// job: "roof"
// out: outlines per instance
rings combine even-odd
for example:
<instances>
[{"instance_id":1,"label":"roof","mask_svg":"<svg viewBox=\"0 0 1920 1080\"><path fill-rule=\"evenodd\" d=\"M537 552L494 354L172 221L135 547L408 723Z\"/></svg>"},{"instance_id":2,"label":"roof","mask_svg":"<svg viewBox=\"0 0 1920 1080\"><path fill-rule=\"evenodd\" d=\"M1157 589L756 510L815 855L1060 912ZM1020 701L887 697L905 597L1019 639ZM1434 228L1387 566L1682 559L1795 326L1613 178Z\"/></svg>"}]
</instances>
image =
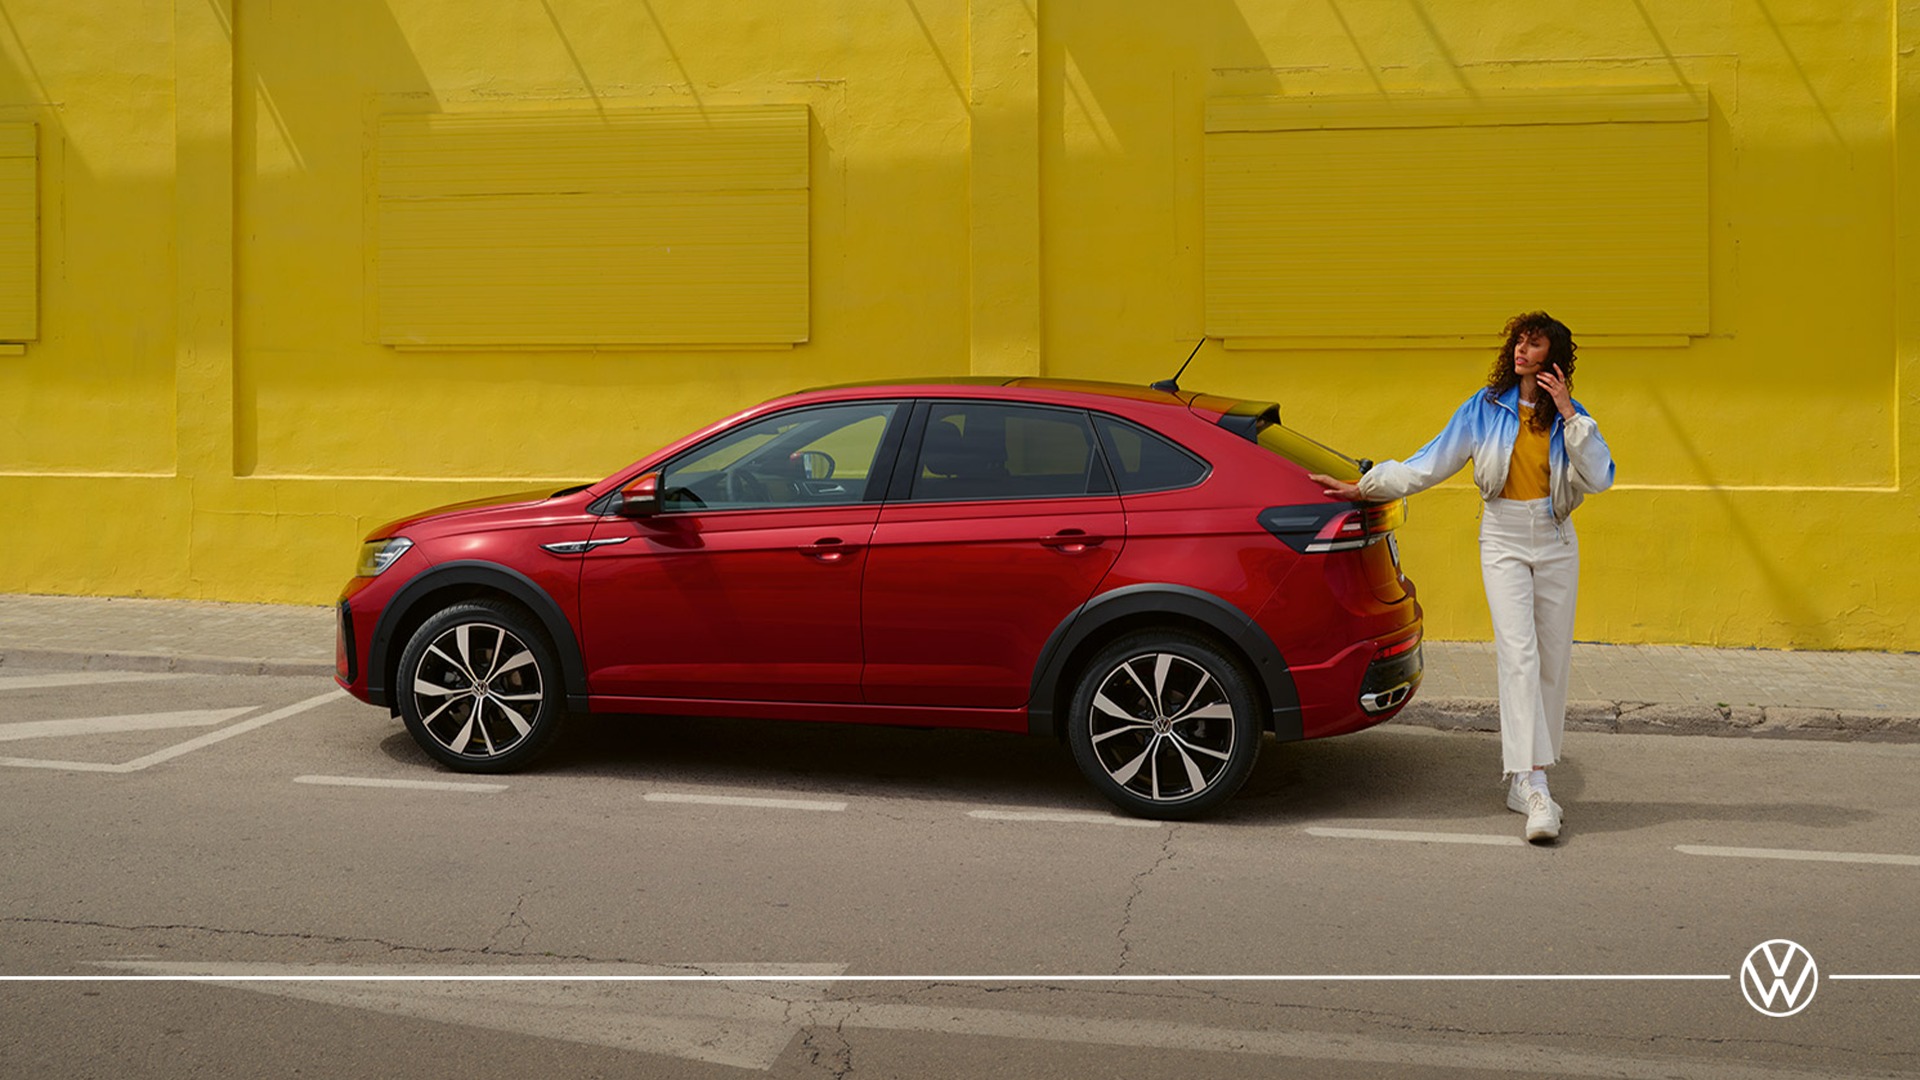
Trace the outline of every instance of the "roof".
<instances>
[{"instance_id":1,"label":"roof","mask_svg":"<svg viewBox=\"0 0 1920 1080\"><path fill-rule=\"evenodd\" d=\"M948 387L957 388L980 387L1002 387L1088 394L1150 403L1185 404L1198 395L1189 391L1170 393L1135 384L1089 380L1077 380L1031 377L985 376L957 376L944 378L894 379L856 382L809 388L806 392L861 389Z\"/></svg>"}]
</instances>

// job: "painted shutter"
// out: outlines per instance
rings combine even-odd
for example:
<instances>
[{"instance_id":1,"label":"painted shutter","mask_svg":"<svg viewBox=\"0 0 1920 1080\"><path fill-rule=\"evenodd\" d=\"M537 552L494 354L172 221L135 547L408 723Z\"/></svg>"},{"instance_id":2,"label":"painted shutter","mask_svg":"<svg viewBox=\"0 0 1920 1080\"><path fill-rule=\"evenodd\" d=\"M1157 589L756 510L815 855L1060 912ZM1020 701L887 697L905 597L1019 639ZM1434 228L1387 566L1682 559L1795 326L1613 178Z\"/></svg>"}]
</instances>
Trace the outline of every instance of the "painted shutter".
<instances>
[{"instance_id":1,"label":"painted shutter","mask_svg":"<svg viewBox=\"0 0 1920 1080\"><path fill-rule=\"evenodd\" d=\"M808 108L798 105L553 114L393 115L381 119L378 141L377 339L386 344L437 347L581 347L630 345L789 346L808 337Z\"/></svg>"},{"instance_id":2,"label":"painted shutter","mask_svg":"<svg viewBox=\"0 0 1920 1080\"><path fill-rule=\"evenodd\" d=\"M1206 325L1209 333L1257 347L1370 338L1484 338L1516 311L1545 307L1589 337L1704 335L1708 328L1707 98L1682 93L1626 90L1593 93L1479 98L1353 98L1219 100L1208 106L1206 144Z\"/></svg>"},{"instance_id":3,"label":"painted shutter","mask_svg":"<svg viewBox=\"0 0 1920 1080\"><path fill-rule=\"evenodd\" d=\"M36 125L32 123L0 123L0 342L27 342L38 338L38 230Z\"/></svg>"}]
</instances>

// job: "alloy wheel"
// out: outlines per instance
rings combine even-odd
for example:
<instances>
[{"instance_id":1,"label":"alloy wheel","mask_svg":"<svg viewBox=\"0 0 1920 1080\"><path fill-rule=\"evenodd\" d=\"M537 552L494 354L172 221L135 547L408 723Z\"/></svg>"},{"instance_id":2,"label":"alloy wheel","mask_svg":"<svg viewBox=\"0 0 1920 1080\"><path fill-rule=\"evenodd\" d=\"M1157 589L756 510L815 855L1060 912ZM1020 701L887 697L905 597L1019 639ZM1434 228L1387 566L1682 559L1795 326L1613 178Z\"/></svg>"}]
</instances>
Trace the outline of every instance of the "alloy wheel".
<instances>
[{"instance_id":1,"label":"alloy wheel","mask_svg":"<svg viewBox=\"0 0 1920 1080\"><path fill-rule=\"evenodd\" d=\"M1191 799L1215 784L1234 760L1236 733L1233 705L1224 687L1196 662L1173 652L1153 652L1125 659L1102 677L1085 718L1094 760L1114 784L1137 797L1154 802Z\"/></svg>"},{"instance_id":2,"label":"alloy wheel","mask_svg":"<svg viewBox=\"0 0 1920 1080\"><path fill-rule=\"evenodd\" d=\"M446 629L427 644L415 664L410 691L420 730L451 755L466 759L485 760L499 757L522 745L539 722L545 694L539 657L520 638L503 627L485 622L462 622Z\"/></svg>"}]
</instances>

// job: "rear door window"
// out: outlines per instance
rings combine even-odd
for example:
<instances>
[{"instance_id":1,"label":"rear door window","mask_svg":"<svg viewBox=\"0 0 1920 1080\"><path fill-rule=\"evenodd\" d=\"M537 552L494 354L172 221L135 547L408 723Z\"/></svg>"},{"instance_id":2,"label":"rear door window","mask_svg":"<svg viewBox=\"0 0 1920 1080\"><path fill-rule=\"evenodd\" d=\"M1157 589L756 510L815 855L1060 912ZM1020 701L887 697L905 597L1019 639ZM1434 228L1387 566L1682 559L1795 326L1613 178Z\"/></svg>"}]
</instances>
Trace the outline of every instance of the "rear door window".
<instances>
[{"instance_id":1,"label":"rear door window","mask_svg":"<svg viewBox=\"0 0 1920 1080\"><path fill-rule=\"evenodd\" d=\"M1078 410L988 402L936 401L931 404L908 498L914 501L1040 498L1111 492L1111 487L1086 413Z\"/></svg>"},{"instance_id":2,"label":"rear door window","mask_svg":"<svg viewBox=\"0 0 1920 1080\"><path fill-rule=\"evenodd\" d=\"M1095 421L1114 480L1121 494L1134 494L1183 488L1199 483L1211 471L1208 463L1167 439L1130 423L1106 416L1096 416Z\"/></svg>"}]
</instances>

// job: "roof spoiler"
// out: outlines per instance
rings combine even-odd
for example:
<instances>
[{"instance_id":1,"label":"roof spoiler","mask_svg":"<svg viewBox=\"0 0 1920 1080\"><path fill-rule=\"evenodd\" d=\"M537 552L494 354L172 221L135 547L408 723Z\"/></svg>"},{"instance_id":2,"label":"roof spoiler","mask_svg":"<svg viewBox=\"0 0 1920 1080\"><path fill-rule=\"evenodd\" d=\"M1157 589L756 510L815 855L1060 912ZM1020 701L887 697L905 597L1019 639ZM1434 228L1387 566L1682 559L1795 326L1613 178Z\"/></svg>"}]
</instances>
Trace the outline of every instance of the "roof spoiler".
<instances>
[{"instance_id":1,"label":"roof spoiler","mask_svg":"<svg viewBox=\"0 0 1920 1080\"><path fill-rule=\"evenodd\" d=\"M1249 441L1257 441L1259 433L1266 427L1280 425L1279 405L1272 402L1243 401L1235 404L1223 413L1218 421L1218 425Z\"/></svg>"}]
</instances>

